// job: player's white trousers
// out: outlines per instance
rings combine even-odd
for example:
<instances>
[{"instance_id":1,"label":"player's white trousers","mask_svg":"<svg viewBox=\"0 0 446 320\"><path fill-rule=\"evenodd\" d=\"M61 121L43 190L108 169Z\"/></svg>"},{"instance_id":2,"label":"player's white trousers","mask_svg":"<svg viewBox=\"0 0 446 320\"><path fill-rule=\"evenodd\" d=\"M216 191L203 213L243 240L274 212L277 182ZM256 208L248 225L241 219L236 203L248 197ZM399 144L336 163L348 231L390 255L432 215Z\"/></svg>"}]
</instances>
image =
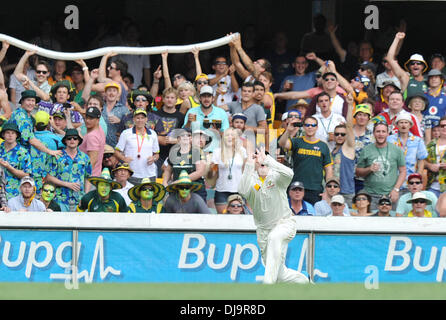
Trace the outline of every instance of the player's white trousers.
<instances>
[{"instance_id":1,"label":"player's white trousers","mask_svg":"<svg viewBox=\"0 0 446 320\"><path fill-rule=\"evenodd\" d=\"M262 259L265 266L264 283L267 284L271 284L279 282L304 283L308 283L309 279L303 274L295 270L290 269L285 266L285 261L288 245L288 243L296 236L296 221L291 217L280 220L272 229L258 228L257 231L257 239L261 252Z\"/></svg>"}]
</instances>

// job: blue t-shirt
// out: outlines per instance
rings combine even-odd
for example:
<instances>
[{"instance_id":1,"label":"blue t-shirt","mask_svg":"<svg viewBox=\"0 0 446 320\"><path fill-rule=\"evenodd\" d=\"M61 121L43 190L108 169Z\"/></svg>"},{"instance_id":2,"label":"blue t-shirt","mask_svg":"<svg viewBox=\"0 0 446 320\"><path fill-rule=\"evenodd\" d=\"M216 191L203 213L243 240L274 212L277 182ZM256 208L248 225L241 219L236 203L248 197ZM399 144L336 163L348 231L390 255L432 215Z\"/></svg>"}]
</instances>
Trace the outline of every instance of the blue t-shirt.
<instances>
[{"instance_id":1,"label":"blue t-shirt","mask_svg":"<svg viewBox=\"0 0 446 320\"><path fill-rule=\"evenodd\" d=\"M280 93L283 89L284 85L287 80L289 80L293 81L293 86L291 90L292 91L304 91L312 88L315 86L316 82L315 72L311 72L305 74L301 76L293 75L286 76L283 80L280 86ZM298 100L287 100L286 106L287 110L291 106L297 103Z\"/></svg>"},{"instance_id":2,"label":"blue t-shirt","mask_svg":"<svg viewBox=\"0 0 446 320\"><path fill-rule=\"evenodd\" d=\"M292 200L288 199L289 203L289 205L293 213L293 215L306 216L313 216L315 215L315 211L314 207L310 203L303 200L302 201L302 206L301 210L297 213L295 211L292 207L291 205L291 201Z\"/></svg>"},{"instance_id":3,"label":"blue t-shirt","mask_svg":"<svg viewBox=\"0 0 446 320\"><path fill-rule=\"evenodd\" d=\"M425 119L425 128L432 128L438 125L440 120L446 113L446 95L444 92L440 92L440 94L435 97L427 93L425 93L426 98L428 99L429 103L428 107L423 111L423 115Z\"/></svg>"}]
</instances>

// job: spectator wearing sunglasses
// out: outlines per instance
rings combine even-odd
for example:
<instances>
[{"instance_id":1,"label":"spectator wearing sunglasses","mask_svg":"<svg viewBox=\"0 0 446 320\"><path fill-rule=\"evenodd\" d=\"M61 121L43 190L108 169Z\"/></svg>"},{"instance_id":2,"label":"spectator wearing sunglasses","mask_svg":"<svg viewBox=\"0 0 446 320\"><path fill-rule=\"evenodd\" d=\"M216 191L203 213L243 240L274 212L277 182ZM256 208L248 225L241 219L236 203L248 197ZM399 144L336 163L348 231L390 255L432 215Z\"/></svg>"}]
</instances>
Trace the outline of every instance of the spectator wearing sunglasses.
<instances>
[{"instance_id":1,"label":"spectator wearing sunglasses","mask_svg":"<svg viewBox=\"0 0 446 320\"><path fill-rule=\"evenodd\" d=\"M50 74L49 64L45 61L41 60L36 63L35 72L35 78L30 78L28 74L29 73L25 74L25 66L28 62L29 57L36 53L32 51L26 51L22 57L19 61L14 71L15 79L21 80L21 86L29 86L29 90L30 89L34 90L42 101L46 101L50 102L50 98L49 94L52 86L48 83L48 78ZM22 91L16 89L16 95L19 94L20 95Z\"/></svg>"},{"instance_id":2,"label":"spectator wearing sunglasses","mask_svg":"<svg viewBox=\"0 0 446 320\"><path fill-rule=\"evenodd\" d=\"M287 191L288 197L289 205L294 215L305 216L312 216L316 215L315 207L307 201L303 200L305 193L305 188L303 183L299 181L293 181L288 188L288 193Z\"/></svg>"},{"instance_id":3,"label":"spectator wearing sunglasses","mask_svg":"<svg viewBox=\"0 0 446 320\"><path fill-rule=\"evenodd\" d=\"M187 173L184 169L180 174L178 180L166 187L166 191L170 193L165 202L165 211L168 213L202 213L206 214L211 212L203 198L195 193L195 192L204 187L204 185L200 183L192 181Z\"/></svg>"},{"instance_id":4,"label":"spectator wearing sunglasses","mask_svg":"<svg viewBox=\"0 0 446 320\"><path fill-rule=\"evenodd\" d=\"M391 215L392 204L391 200L388 196L384 195L379 199L378 204L378 209L373 215L373 216L386 217L390 217Z\"/></svg>"},{"instance_id":5,"label":"spectator wearing sunglasses","mask_svg":"<svg viewBox=\"0 0 446 320\"><path fill-rule=\"evenodd\" d=\"M355 192L355 174L356 153L355 136L353 128L353 119L352 115L353 109L353 103L352 98L350 95L348 99L351 105L347 117L346 123L337 125L334 130L334 141L335 145L331 153L333 160L333 176L340 179L340 192L344 197L348 206L352 207L352 199Z\"/></svg>"},{"instance_id":6,"label":"spectator wearing sunglasses","mask_svg":"<svg viewBox=\"0 0 446 320\"><path fill-rule=\"evenodd\" d=\"M214 92L216 92L216 97L215 105L218 106L225 105L233 101L234 95L239 89L239 85L235 75L235 66L231 64L229 67L227 57L219 55L214 58L212 69L216 73L212 74L208 74L209 85L213 87Z\"/></svg>"},{"instance_id":7,"label":"spectator wearing sunglasses","mask_svg":"<svg viewBox=\"0 0 446 320\"><path fill-rule=\"evenodd\" d=\"M362 190L355 194L355 195L352 202L353 202L353 209L351 215L354 216L372 216L373 214L371 210L371 198L369 194L363 190Z\"/></svg>"},{"instance_id":8,"label":"spectator wearing sunglasses","mask_svg":"<svg viewBox=\"0 0 446 320\"><path fill-rule=\"evenodd\" d=\"M427 205L431 205L432 204L431 200L426 197L426 195L420 192L416 192L418 193L413 194L412 198L406 201L409 205L410 203L412 207L412 209L407 215L407 217L422 217L429 218L433 217L432 212L426 209Z\"/></svg>"},{"instance_id":9,"label":"spectator wearing sunglasses","mask_svg":"<svg viewBox=\"0 0 446 320\"><path fill-rule=\"evenodd\" d=\"M56 202L54 198L55 198L56 186L53 184L49 182L44 182L43 185L40 200L45 206L46 207L46 211L51 212L60 212L61 210L60 205Z\"/></svg>"},{"instance_id":10,"label":"spectator wearing sunglasses","mask_svg":"<svg viewBox=\"0 0 446 320\"><path fill-rule=\"evenodd\" d=\"M114 155L115 151L114 148L109 145L106 144L104 147L103 159L102 164L102 168L104 168L106 167L111 171L116 167L119 162L119 159Z\"/></svg>"},{"instance_id":11,"label":"spectator wearing sunglasses","mask_svg":"<svg viewBox=\"0 0 446 320\"><path fill-rule=\"evenodd\" d=\"M76 129L68 129L62 141L65 147L62 151L62 155L58 159L52 158L53 161L50 165L51 169L47 176L47 180L57 186L56 193L56 200L61 207L62 211L74 212L76 207L83 195L89 191L90 185L86 183L87 178L91 176L92 170L91 163L88 155L80 151L78 147L83 141Z\"/></svg>"},{"instance_id":12,"label":"spectator wearing sunglasses","mask_svg":"<svg viewBox=\"0 0 446 320\"><path fill-rule=\"evenodd\" d=\"M247 214L247 210L244 199L238 194L234 194L229 196L227 200L228 202L225 214Z\"/></svg>"},{"instance_id":13,"label":"spectator wearing sunglasses","mask_svg":"<svg viewBox=\"0 0 446 320\"><path fill-rule=\"evenodd\" d=\"M324 181L324 172L326 181L332 177L333 173L333 161L327 144L316 137L316 133L318 128L318 120L313 117L307 117L304 121L304 126L305 136L300 138L291 138L299 128L292 125L299 120L295 119L291 120L286 130L279 140L279 146L292 152L293 166L294 175L292 181L301 181L306 187L305 200L312 204L322 199L320 195L323 191L322 181Z\"/></svg>"},{"instance_id":14,"label":"spectator wearing sunglasses","mask_svg":"<svg viewBox=\"0 0 446 320\"><path fill-rule=\"evenodd\" d=\"M409 192L401 196L398 202L395 212L395 216L406 216L412 209L412 205L406 202L411 199L414 194L420 192L424 194L431 202L426 209L436 215L435 207L438 199L436 195L432 192L427 190L423 190L423 179L421 174L417 173L414 173L408 176L407 183L407 187Z\"/></svg>"},{"instance_id":15,"label":"spectator wearing sunglasses","mask_svg":"<svg viewBox=\"0 0 446 320\"><path fill-rule=\"evenodd\" d=\"M153 98L148 91L137 90L133 90L128 93L127 100L128 104L133 112L128 113L121 118L120 127L118 131L121 132L134 126L133 113L137 109L142 109L146 110L147 114L146 130L154 129L160 117L153 112L152 111L152 106Z\"/></svg>"},{"instance_id":16,"label":"spectator wearing sunglasses","mask_svg":"<svg viewBox=\"0 0 446 320\"><path fill-rule=\"evenodd\" d=\"M315 216L329 216L332 211L331 205L331 201L333 197L340 194L341 188L340 182L339 178L333 177L326 182L324 191L322 194L322 199L314 204ZM345 205L343 209L343 214L348 217L350 214L348 205ZM344 197L344 203L346 203Z\"/></svg>"},{"instance_id":17,"label":"spectator wearing sunglasses","mask_svg":"<svg viewBox=\"0 0 446 320\"><path fill-rule=\"evenodd\" d=\"M166 193L166 191L163 185L152 181L148 178L144 178L139 185L135 186L128 190L128 196L132 202L128 206L129 212L134 213L164 213L165 211L163 206L162 201Z\"/></svg>"},{"instance_id":18,"label":"spectator wearing sunglasses","mask_svg":"<svg viewBox=\"0 0 446 320\"><path fill-rule=\"evenodd\" d=\"M355 103L359 104L368 99L368 92L367 94L368 89L371 84L370 79L367 77L359 74L353 78L350 83L354 91L352 92L354 92L353 96L354 96Z\"/></svg>"},{"instance_id":19,"label":"spectator wearing sunglasses","mask_svg":"<svg viewBox=\"0 0 446 320\"><path fill-rule=\"evenodd\" d=\"M404 69L401 67L396 59L398 47L400 46L405 36L405 32L397 32L389 49L387 59L389 62L393 71L398 78L401 84L401 89L404 93L406 98L410 97L417 94L424 94L427 90L427 86L425 82L424 74L428 68L428 65L421 54L416 53L411 55L404 65Z\"/></svg>"}]
</instances>

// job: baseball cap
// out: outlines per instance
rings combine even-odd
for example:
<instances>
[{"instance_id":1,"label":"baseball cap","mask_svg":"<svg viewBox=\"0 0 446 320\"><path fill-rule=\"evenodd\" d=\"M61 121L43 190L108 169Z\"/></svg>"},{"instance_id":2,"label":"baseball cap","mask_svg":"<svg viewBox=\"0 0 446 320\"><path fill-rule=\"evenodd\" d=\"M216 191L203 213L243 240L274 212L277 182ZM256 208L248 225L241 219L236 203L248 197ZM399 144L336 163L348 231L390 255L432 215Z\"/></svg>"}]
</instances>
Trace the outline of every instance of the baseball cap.
<instances>
[{"instance_id":1,"label":"baseball cap","mask_svg":"<svg viewBox=\"0 0 446 320\"><path fill-rule=\"evenodd\" d=\"M302 118L302 114L299 110L295 109L292 109L287 112L287 117L289 118L291 113L298 113L300 118L301 116Z\"/></svg>"},{"instance_id":2,"label":"baseball cap","mask_svg":"<svg viewBox=\"0 0 446 320\"><path fill-rule=\"evenodd\" d=\"M211 86L207 85L206 85L202 87L200 91L200 95L207 94L213 95L213 90Z\"/></svg>"},{"instance_id":3,"label":"baseball cap","mask_svg":"<svg viewBox=\"0 0 446 320\"><path fill-rule=\"evenodd\" d=\"M207 80L208 80L208 76L206 74L202 73L200 74L195 77L195 81L197 81L199 79L203 78Z\"/></svg>"},{"instance_id":4,"label":"baseball cap","mask_svg":"<svg viewBox=\"0 0 446 320\"><path fill-rule=\"evenodd\" d=\"M245 121L246 123L247 119L247 118L245 114L241 113L237 113L232 116L232 120L239 119L241 119Z\"/></svg>"},{"instance_id":5,"label":"baseball cap","mask_svg":"<svg viewBox=\"0 0 446 320\"><path fill-rule=\"evenodd\" d=\"M325 185L327 185L331 182L335 182L336 183L339 185L340 185L340 181L339 178L335 177L330 178L328 181L327 181Z\"/></svg>"},{"instance_id":6,"label":"baseball cap","mask_svg":"<svg viewBox=\"0 0 446 320\"><path fill-rule=\"evenodd\" d=\"M418 173L413 173L409 175L407 181L409 181L414 178L416 178L420 179L421 182L422 180L422 175Z\"/></svg>"},{"instance_id":7,"label":"baseball cap","mask_svg":"<svg viewBox=\"0 0 446 320\"><path fill-rule=\"evenodd\" d=\"M343 196L341 195L336 195L332 197L330 204L334 203L345 204L345 201Z\"/></svg>"},{"instance_id":8,"label":"baseball cap","mask_svg":"<svg viewBox=\"0 0 446 320\"><path fill-rule=\"evenodd\" d=\"M289 189L290 190L296 188L300 188L305 189L304 184L302 182L298 181L294 181L294 182L290 184Z\"/></svg>"},{"instance_id":9,"label":"baseball cap","mask_svg":"<svg viewBox=\"0 0 446 320\"><path fill-rule=\"evenodd\" d=\"M399 85L395 82L392 80L386 80L388 81L384 81L378 85L377 83L377 87L382 89L383 88L389 85L393 86L396 89L400 91L401 89Z\"/></svg>"},{"instance_id":10,"label":"baseball cap","mask_svg":"<svg viewBox=\"0 0 446 320\"><path fill-rule=\"evenodd\" d=\"M29 183L33 186L35 186L35 182L33 178L29 176L26 176L22 178L20 182L20 186L21 186L25 183Z\"/></svg>"},{"instance_id":11,"label":"baseball cap","mask_svg":"<svg viewBox=\"0 0 446 320\"><path fill-rule=\"evenodd\" d=\"M142 108L138 108L134 111L133 116L135 116L139 114L145 114L143 115L147 116L147 111Z\"/></svg>"},{"instance_id":12,"label":"baseball cap","mask_svg":"<svg viewBox=\"0 0 446 320\"><path fill-rule=\"evenodd\" d=\"M46 126L49 122L50 117L49 113L46 112L42 110L41 110L37 112L36 113L34 117L36 124L42 123L42 124Z\"/></svg>"},{"instance_id":13,"label":"baseball cap","mask_svg":"<svg viewBox=\"0 0 446 320\"><path fill-rule=\"evenodd\" d=\"M98 108L94 107L89 107L86 112L86 116L93 118L99 118L101 117L101 113Z\"/></svg>"},{"instance_id":14,"label":"baseball cap","mask_svg":"<svg viewBox=\"0 0 446 320\"><path fill-rule=\"evenodd\" d=\"M56 117L66 119L66 117L64 113L60 112L57 112L53 114L53 118Z\"/></svg>"},{"instance_id":15,"label":"baseball cap","mask_svg":"<svg viewBox=\"0 0 446 320\"><path fill-rule=\"evenodd\" d=\"M368 61L365 61L361 64L360 64L359 68L371 70L374 73L376 73L376 68L375 64L372 63Z\"/></svg>"}]
</instances>

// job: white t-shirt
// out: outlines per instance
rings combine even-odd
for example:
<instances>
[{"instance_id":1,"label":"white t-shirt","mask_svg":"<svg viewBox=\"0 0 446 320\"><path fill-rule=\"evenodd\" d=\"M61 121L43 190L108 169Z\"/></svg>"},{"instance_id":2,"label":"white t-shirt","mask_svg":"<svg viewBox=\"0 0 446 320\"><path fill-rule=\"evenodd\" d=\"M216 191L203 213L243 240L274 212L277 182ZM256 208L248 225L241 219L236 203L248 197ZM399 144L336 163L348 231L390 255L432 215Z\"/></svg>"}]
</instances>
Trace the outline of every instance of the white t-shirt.
<instances>
[{"instance_id":1,"label":"white t-shirt","mask_svg":"<svg viewBox=\"0 0 446 320\"><path fill-rule=\"evenodd\" d=\"M336 95L334 99L330 99L331 107L331 111L336 114L343 115L343 110L344 100L338 95ZM320 107L316 104L316 113L321 113Z\"/></svg>"},{"instance_id":2,"label":"white t-shirt","mask_svg":"<svg viewBox=\"0 0 446 320\"><path fill-rule=\"evenodd\" d=\"M114 189L114 191L118 192L124 199L128 207L132 200L129 198L128 193L129 189L133 187L134 185L127 181L125 187L120 189Z\"/></svg>"},{"instance_id":3,"label":"white t-shirt","mask_svg":"<svg viewBox=\"0 0 446 320\"><path fill-rule=\"evenodd\" d=\"M147 164L147 158L153 156L154 153L159 153L159 146L156 132L150 129L142 140L140 136L136 137L135 128L129 128L122 132L116 147L119 151L123 152L126 157L130 157L134 159L129 164L131 168L134 172L133 176L137 178L143 178L157 176L157 167L155 162L150 165Z\"/></svg>"},{"instance_id":4,"label":"white t-shirt","mask_svg":"<svg viewBox=\"0 0 446 320\"><path fill-rule=\"evenodd\" d=\"M19 106L19 102L21 98L21 93L26 90L23 86L21 82L16 78L14 74L13 73L10 77L10 81L9 88L15 89L16 93L15 91L16 105ZM26 73L26 75L31 81L35 82L35 78L36 72L32 69L28 69Z\"/></svg>"},{"instance_id":5,"label":"white t-shirt","mask_svg":"<svg viewBox=\"0 0 446 320\"><path fill-rule=\"evenodd\" d=\"M247 151L242 147L240 153L236 153L232 163L232 157L227 165L223 164L221 157L221 149L217 147L214 151L212 155L212 163L218 164L218 178L216 182L216 191L223 192L237 192L237 189L242 177L242 170L244 162L247 157ZM228 179L230 175L232 178Z\"/></svg>"},{"instance_id":6,"label":"white t-shirt","mask_svg":"<svg viewBox=\"0 0 446 320\"><path fill-rule=\"evenodd\" d=\"M217 96L217 100L216 105L218 106L225 105L231 102L232 102L234 94L232 90L231 83L231 77L228 75L218 80L220 81L213 86L214 94L215 95L217 94L216 91L219 86L222 88L226 88L226 94ZM216 74L209 74L207 79L212 79L216 78Z\"/></svg>"},{"instance_id":7,"label":"white t-shirt","mask_svg":"<svg viewBox=\"0 0 446 320\"><path fill-rule=\"evenodd\" d=\"M345 118L341 115L332 112L328 118L324 118L321 113L318 113L313 116L318 120L318 128L316 133L316 137L321 140L327 143L329 148L331 152L335 146L335 142L333 141L328 142L329 132L334 132L335 127L340 124L346 122Z\"/></svg>"},{"instance_id":8,"label":"white t-shirt","mask_svg":"<svg viewBox=\"0 0 446 320\"><path fill-rule=\"evenodd\" d=\"M442 156L446 150L446 145L437 145L436 152L437 163L441 163L441 160ZM433 182L430 188L431 188L438 191L440 190L440 185L437 178L437 180Z\"/></svg>"}]
</instances>

